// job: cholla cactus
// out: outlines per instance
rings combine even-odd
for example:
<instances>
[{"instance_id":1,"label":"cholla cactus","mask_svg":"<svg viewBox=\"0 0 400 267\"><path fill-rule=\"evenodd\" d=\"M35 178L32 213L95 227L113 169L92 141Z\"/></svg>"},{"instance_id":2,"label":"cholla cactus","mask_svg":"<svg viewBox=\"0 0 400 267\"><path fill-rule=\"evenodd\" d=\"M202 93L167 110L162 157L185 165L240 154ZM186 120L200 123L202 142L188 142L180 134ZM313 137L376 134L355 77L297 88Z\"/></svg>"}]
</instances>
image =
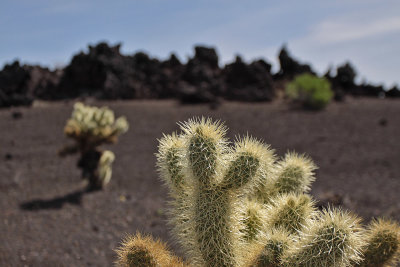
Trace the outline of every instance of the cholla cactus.
<instances>
[{"instance_id":1,"label":"cholla cactus","mask_svg":"<svg viewBox=\"0 0 400 267\"><path fill-rule=\"evenodd\" d=\"M129 125L125 117L119 117L116 121L113 111L106 107L99 108L91 106L87 106L80 102L78 102L74 105L74 109L71 118L68 120L64 130L65 136L71 137L83 146L95 147L104 143L113 143L117 141L117 137L128 130Z\"/></svg>"},{"instance_id":2,"label":"cholla cactus","mask_svg":"<svg viewBox=\"0 0 400 267\"><path fill-rule=\"evenodd\" d=\"M110 180L112 171L111 166L116 156L110 151L101 151L97 147L105 143L115 143L119 135L126 132L129 126L125 117L121 117L115 120L114 114L112 110L106 107L99 108L85 105L79 102L74 105L74 108L71 118L67 122L64 131L65 135L75 140L75 145L66 146L58 153L63 156L72 153L79 152L81 155L78 165L82 170L82 176L89 181L89 189L99 189L105 186Z\"/></svg>"},{"instance_id":3,"label":"cholla cactus","mask_svg":"<svg viewBox=\"0 0 400 267\"><path fill-rule=\"evenodd\" d=\"M182 132L164 136L160 141L157 163L161 178L170 190L171 201L170 220L174 235L186 254L190 266L197 267L266 267L291 266L312 267L316 266L341 267L362 263L362 252L369 250L371 246L366 246L365 235L357 217L349 213L337 209L317 210L311 197L307 194L313 181L316 167L309 158L289 152L283 159L277 161L273 151L262 142L248 136L238 138L232 146L225 137L227 129L221 122L214 122L210 119L200 118L180 124ZM389 245L391 262L395 260L394 246ZM387 245L389 237L381 241ZM373 240L371 232L369 240Z\"/></svg>"}]
</instances>

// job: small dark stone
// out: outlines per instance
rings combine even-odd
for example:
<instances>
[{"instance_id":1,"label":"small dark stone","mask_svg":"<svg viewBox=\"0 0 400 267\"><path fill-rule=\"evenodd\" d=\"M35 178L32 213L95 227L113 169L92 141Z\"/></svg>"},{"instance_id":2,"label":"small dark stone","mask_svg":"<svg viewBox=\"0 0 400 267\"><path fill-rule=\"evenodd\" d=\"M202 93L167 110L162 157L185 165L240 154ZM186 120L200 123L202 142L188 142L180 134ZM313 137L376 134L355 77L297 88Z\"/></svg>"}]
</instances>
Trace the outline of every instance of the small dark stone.
<instances>
[{"instance_id":1,"label":"small dark stone","mask_svg":"<svg viewBox=\"0 0 400 267\"><path fill-rule=\"evenodd\" d=\"M18 111L14 111L13 113L12 111L12 118L14 119L18 119L22 118L22 112Z\"/></svg>"},{"instance_id":2,"label":"small dark stone","mask_svg":"<svg viewBox=\"0 0 400 267\"><path fill-rule=\"evenodd\" d=\"M379 125L383 127L387 126L388 121L387 120L386 118L381 118L379 121Z\"/></svg>"},{"instance_id":3,"label":"small dark stone","mask_svg":"<svg viewBox=\"0 0 400 267\"><path fill-rule=\"evenodd\" d=\"M6 153L5 155L5 159L8 160L9 160L13 159L13 155L9 153Z\"/></svg>"}]
</instances>

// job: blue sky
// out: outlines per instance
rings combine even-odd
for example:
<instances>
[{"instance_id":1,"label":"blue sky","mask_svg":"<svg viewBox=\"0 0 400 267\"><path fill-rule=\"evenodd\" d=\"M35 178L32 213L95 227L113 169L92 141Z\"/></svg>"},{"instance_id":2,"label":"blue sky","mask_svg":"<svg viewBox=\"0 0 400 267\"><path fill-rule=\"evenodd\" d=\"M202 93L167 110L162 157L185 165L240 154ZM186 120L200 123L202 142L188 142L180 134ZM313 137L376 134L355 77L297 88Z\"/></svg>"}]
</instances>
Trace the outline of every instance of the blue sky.
<instances>
[{"instance_id":1,"label":"blue sky","mask_svg":"<svg viewBox=\"0 0 400 267\"><path fill-rule=\"evenodd\" d=\"M122 42L122 52L132 54L137 51L144 51L155 57L166 58L173 51L184 61L193 54L193 44L202 44L216 47L222 64L232 61L237 53L248 61L257 58L264 58L277 68L277 54L282 44L286 43L289 49L296 58L312 64L316 70L323 74L329 66L336 66L350 60L355 66L359 74L359 79L391 86L395 83L400 84L400 0L340 0L332 1L310 0L283 0L279 1L259 0L118 0L111 1L107 0L2 0L0 4L0 68L6 63L18 59L25 63L38 63L50 67L67 65L74 54L92 44L105 40L112 44Z\"/></svg>"}]
</instances>

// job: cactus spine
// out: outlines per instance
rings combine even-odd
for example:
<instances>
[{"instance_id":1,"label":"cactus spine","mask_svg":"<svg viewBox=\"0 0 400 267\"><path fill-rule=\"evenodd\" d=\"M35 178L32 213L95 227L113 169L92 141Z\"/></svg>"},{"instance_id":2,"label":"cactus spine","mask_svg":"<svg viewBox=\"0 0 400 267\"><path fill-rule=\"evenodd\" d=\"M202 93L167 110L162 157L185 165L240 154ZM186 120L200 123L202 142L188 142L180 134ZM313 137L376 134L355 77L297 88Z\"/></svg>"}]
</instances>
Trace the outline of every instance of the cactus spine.
<instances>
[{"instance_id":1,"label":"cactus spine","mask_svg":"<svg viewBox=\"0 0 400 267\"><path fill-rule=\"evenodd\" d=\"M115 120L114 112L106 107L99 108L85 105L78 101L74 106L71 118L67 121L64 132L67 137L73 138L76 144L67 146L60 150L59 154L63 156L74 153L79 152L81 156L78 165L82 170L82 177L89 181L88 189L92 190L101 189L110 181L112 173L112 164L115 159L115 155L110 151L102 151L98 148L101 144L108 143L115 143L119 135L126 132L129 127L128 123L125 117L121 117Z\"/></svg>"}]
</instances>

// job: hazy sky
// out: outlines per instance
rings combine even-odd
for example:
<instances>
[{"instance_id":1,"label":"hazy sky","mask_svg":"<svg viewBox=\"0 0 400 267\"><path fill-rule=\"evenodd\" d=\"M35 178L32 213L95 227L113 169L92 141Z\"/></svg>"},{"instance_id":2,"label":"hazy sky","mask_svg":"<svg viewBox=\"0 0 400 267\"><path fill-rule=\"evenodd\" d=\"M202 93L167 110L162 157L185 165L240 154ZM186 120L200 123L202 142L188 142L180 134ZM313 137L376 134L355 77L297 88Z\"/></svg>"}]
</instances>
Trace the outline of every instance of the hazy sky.
<instances>
[{"instance_id":1,"label":"hazy sky","mask_svg":"<svg viewBox=\"0 0 400 267\"><path fill-rule=\"evenodd\" d=\"M86 49L87 45L104 40L113 44L122 42L122 52L131 54L139 50L146 51L152 56L167 58L171 52L176 52L182 61L193 55L193 44L202 44L216 47L222 64L232 61L237 53L247 60L261 57L274 64L274 69L278 67L276 60L279 49L285 42L294 56L300 60L311 63L318 72L324 73L330 65L335 66L349 60L353 63L359 74L359 80L365 78L374 83L384 83L387 87L400 82L400 0L340 0L332 1L310 0L273 0L128 0L2 0L0 4L0 70L5 63L18 59L25 63L39 63L50 67L67 65L73 54Z\"/></svg>"}]
</instances>

